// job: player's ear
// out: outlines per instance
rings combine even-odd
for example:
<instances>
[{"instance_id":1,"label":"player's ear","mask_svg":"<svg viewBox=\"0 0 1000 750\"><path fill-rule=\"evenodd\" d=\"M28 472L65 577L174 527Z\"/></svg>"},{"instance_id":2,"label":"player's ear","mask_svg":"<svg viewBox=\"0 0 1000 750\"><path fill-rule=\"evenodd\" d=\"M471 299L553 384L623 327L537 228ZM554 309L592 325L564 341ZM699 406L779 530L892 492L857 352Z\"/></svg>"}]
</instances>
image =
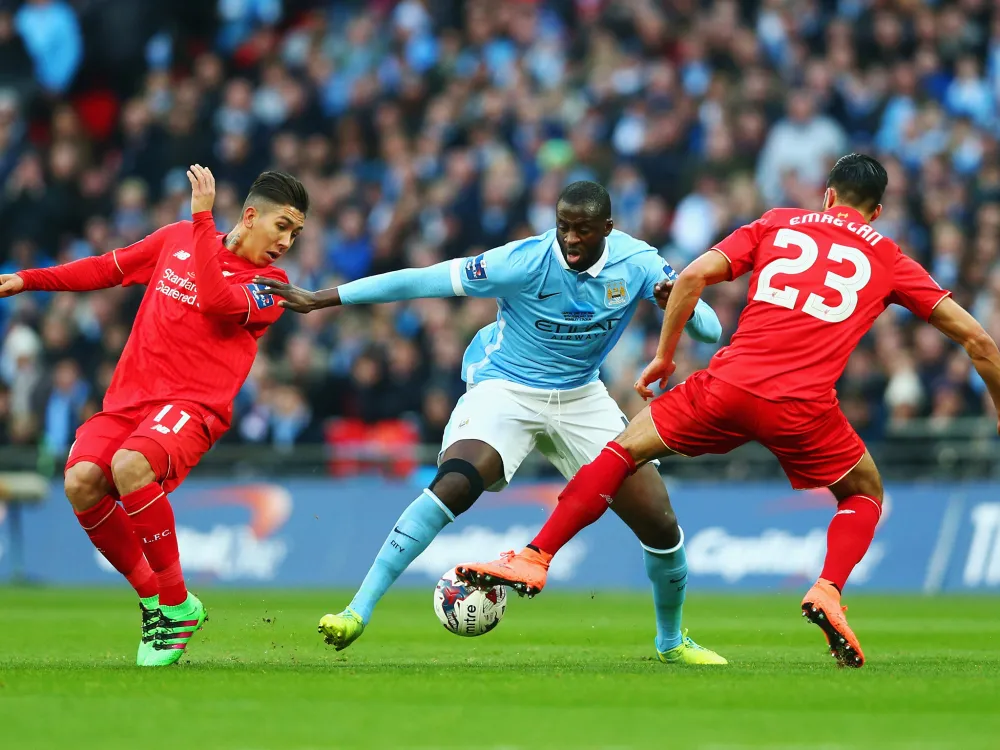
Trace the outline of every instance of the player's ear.
<instances>
[{"instance_id":1,"label":"player's ear","mask_svg":"<svg viewBox=\"0 0 1000 750\"><path fill-rule=\"evenodd\" d=\"M837 195L835 189L831 187L828 187L825 192L824 197L823 210L825 211L831 209L836 202Z\"/></svg>"},{"instance_id":2,"label":"player's ear","mask_svg":"<svg viewBox=\"0 0 1000 750\"><path fill-rule=\"evenodd\" d=\"M873 222L879 217L882 212L883 207L882 204L878 204L872 214L870 220L869 218L869 223Z\"/></svg>"},{"instance_id":3,"label":"player's ear","mask_svg":"<svg viewBox=\"0 0 1000 750\"><path fill-rule=\"evenodd\" d=\"M605 225L604 232L605 237L609 236L614 227L613 220L610 218L608 218Z\"/></svg>"},{"instance_id":4,"label":"player's ear","mask_svg":"<svg viewBox=\"0 0 1000 750\"><path fill-rule=\"evenodd\" d=\"M251 229L258 217L258 211L255 206L250 205L245 208L243 213L242 222L247 229Z\"/></svg>"}]
</instances>

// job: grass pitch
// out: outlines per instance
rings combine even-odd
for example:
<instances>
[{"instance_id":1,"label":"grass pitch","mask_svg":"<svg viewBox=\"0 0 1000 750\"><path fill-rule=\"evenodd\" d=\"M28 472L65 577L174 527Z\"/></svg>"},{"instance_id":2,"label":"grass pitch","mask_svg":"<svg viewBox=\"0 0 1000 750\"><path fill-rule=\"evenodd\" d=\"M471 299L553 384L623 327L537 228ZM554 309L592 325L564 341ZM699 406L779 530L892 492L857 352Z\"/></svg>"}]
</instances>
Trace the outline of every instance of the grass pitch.
<instances>
[{"instance_id":1,"label":"grass pitch","mask_svg":"<svg viewBox=\"0 0 1000 750\"><path fill-rule=\"evenodd\" d=\"M340 654L323 645L314 628L320 616L346 602L345 592L199 591L211 617L180 666L144 671L133 666L140 619L133 596L121 591L0 589L0 748L123 748L170 747L188 750L349 748L792 748L1000 748L1000 599L849 596L851 621L870 660L862 670L837 670L817 628L801 621L796 594L738 597L691 593L685 616L693 637L729 657L730 667L700 669L669 667L654 661L651 602L646 595L546 593L533 601L510 599L505 621L483 638L461 639L445 631L435 619L428 590L391 592L362 639Z\"/></svg>"}]
</instances>

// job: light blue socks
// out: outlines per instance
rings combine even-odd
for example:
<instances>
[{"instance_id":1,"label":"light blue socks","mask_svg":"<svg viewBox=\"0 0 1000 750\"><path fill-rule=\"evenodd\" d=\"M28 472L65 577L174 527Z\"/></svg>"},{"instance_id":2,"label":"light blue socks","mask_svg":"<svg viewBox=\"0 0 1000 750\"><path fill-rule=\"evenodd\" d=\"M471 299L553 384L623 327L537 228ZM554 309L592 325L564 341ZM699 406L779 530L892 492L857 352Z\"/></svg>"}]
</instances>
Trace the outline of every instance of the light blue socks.
<instances>
[{"instance_id":1,"label":"light blue socks","mask_svg":"<svg viewBox=\"0 0 1000 750\"><path fill-rule=\"evenodd\" d=\"M393 530L388 536L349 607L367 624L376 605L404 570L420 555L447 524L455 520L454 516L430 489L425 489L422 494L409 505L398 519Z\"/></svg>"},{"instance_id":2,"label":"light blue socks","mask_svg":"<svg viewBox=\"0 0 1000 750\"><path fill-rule=\"evenodd\" d=\"M657 650L662 653L680 645L682 641L681 622L687 582L687 565L684 547L684 537L682 529L679 543L671 550L655 550L642 545L644 561L647 574L652 584L657 633L655 643Z\"/></svg>"}]
</instances>

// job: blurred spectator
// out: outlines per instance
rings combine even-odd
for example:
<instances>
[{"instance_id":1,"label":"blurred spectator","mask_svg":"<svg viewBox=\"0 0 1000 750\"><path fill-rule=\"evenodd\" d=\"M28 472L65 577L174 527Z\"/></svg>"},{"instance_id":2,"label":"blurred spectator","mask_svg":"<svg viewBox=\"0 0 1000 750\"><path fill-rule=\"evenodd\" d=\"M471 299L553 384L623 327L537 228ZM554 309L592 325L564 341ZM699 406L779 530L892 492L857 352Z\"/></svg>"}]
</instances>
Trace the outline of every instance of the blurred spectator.
<instances>
[{"instance_id":1,"label":"blurred spectator","mask_svg":"<svg viewBox=\"0 0 1000 750\"><path fill-rule=\"evenodd\" d=\"M16 31L13 17L7 9L0 7L0 90L10 90L21 98L26 98L35 85L34 72L34 63L21 34Z\"/></svg>"},{"instance_id":2,"label":"blurred spectator","mask_svg":"<svg viewBox=\"0 0 1000 750\"><path fill-rule=\"evenodd\" d=\"M89 386L82 378L79 365L74 360L64 359L56 363L51 372L51 380L40 386L36 398L35 411L44 415L42 441L47 448L57 453L66 453L74 439L76 429L84 420L84 413L89 393Z\"/></svg>"},{"instance_id":3,"label":"blurred spectator","mask_svg":"<svg viewBox=\"0 0 1000 750\"><path fill-rule=\"evenodd\" d=\"M80 26L76 14L71 6L62 0L26 0L25 4L16 13L14 19L15 27L23 39L34 64L35 76L40 85L52 93L64 93L69 87L81 63L83 48Z\"/></svg>"},{"instance_id":4,"label":"blurred spectator","mask_svg":"<svg viewBox=\"0 0 1000 750\"><path fill-rule=\"evenodd\" d=\"M121 0L27 0L13 5L0 1L0 271L61 262L127 245L162 224L188 217L187 164L210 163L219 179L215 216L220 228L238 221L241 197L257 172L268 167L295 172L310 190L314 205L305 231L283 264L294 283L315 289L367 275L469 255L552 227L558 191L571 179L598 179L609 187L617 227L646 239L679 268L722 236L774 205L818 206L831 161L853 148L878 155L891 175L879 227L957 294L995 336L1000 333L1000 10L981 2L935 3L629 0L623 2L378 0L366 4L300 0L183 0L146 4ZM235 428L226 439L290 450L297 443L335 440L347 445L437 443L462 388L460 357L471 335L497 315L494 302L465 298L284 316L264 340L255 370L237 399ZM75 424L98 406L143 291L132 287L85 295L33 295L0 301L0 442L42 443L63 450ZM852 358L838 388L845 412L866 438L879 439L888 426L926 417L943 430L962 417L989 414L981 383L950 343L896 307L880 320ZM640 407L630 386L654 348L661 315L643 307L601 373L628 413ZM744 280L709 290L728 336L736 326L747 288ZM678 378L707 363L715 347L685 342L678 354Z\"/></svg>"},{"instance_id":5,"label":"blurred spectator","mask_svg":"<svg viewBox=\"0 0 1000 750\"><path fill-rule=\"evenodd\" d=\"M792 173L813 191L820 191L826 176L834 161L847 150L848 142L842 126L830 118L817 113L814 95L808 90L796 90L791 93L788 100L787 117L774 125L767 137L758 165L758 181L765 201L770 205L786 205L793 200L783 192L782 183L787 174Z\"/></svg>"}]
</instances>

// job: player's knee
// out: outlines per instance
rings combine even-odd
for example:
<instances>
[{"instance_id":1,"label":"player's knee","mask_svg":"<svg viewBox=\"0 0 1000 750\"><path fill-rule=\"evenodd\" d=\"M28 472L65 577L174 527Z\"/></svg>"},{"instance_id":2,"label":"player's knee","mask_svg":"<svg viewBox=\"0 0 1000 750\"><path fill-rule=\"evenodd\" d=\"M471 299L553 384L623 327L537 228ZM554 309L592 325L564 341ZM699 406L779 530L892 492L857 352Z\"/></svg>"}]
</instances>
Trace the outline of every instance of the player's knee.
<instances>
[{"instance_id":1,"label":"player's knee","mask_svg":"<svg viewBox=\"0 0 1000 750\"><path fill-rule=\"evenodd\" d=\"M867 494L874 499L881 505L884 497L884 490L881 476L877 471L871 482L871 492Z\"/></svg>"},{"instance_id":2,"label":"player's knee","mask_svg":"<svg viewBox=\"0 0 1000 750\"><path fill-rule=\"evenodd\" d=\"M88 462L80 462L67 469L64 479L64 488L66 496L75 511L80 512L87 510L95 505L106 495L111 491L111 486L103 471L98 465Z\"/></svg>"},{"instance_id":3,"label":"player's knee","mask_svg":"<svg viewBox=\"0 0 1000 750\"><path fill-rule=\"evenodd\" d=\"M121 495L127 494L143 487L155 480L155 475L149 462L143 454L137 451L121 449L114 454L111 465L116 487Z\"/></svg>"},{"instance_id":4,"label":"player's knee","mask_svg":"<svg viewBox=\"0 0 1000 750\"><path fill-rule=\"evenodd\" d=\"M866 454L860 463L842 480L830 488L838 501L854 495L863 495L882 503L884 492L881 476L875 463L871 456Z\"/></svg>"},{"instance_id":5,"label":"player's knee","mask_svg":"<svg viewBox=\"0 0 1000 750\"><path fill-rule=\"evenodd\" d=\"M441 464L436 475L428 487L448 509L456 516L468 510L475 502L484 490L484 482L477 468L471 463L463 459L453 458L445 461Z\"/></svg>"},{"instance_id":6,"label":"player's knee","mask_svg":"<svg viewBox=\"0 0 1000 750\"><path fill-rule=\"evenodd\" d=\"M652 517L644 527L640 540L644 545L653 549L665 550L674 548L681 542L681 532L675 512L671 509Z\"/></svg>"},{"instance_id":7,"label":"player's knee","mask_svg":"<svg viewBox=\"0 0 1000 750\"><path fill-rule=\"evenodd\" d=\"M625 430L617 437L615 442L627 451L637 464L652 460L668 453L659 437L653 422L649 406L637 415L627 426Z\"/></svg>"}]
</instances>

